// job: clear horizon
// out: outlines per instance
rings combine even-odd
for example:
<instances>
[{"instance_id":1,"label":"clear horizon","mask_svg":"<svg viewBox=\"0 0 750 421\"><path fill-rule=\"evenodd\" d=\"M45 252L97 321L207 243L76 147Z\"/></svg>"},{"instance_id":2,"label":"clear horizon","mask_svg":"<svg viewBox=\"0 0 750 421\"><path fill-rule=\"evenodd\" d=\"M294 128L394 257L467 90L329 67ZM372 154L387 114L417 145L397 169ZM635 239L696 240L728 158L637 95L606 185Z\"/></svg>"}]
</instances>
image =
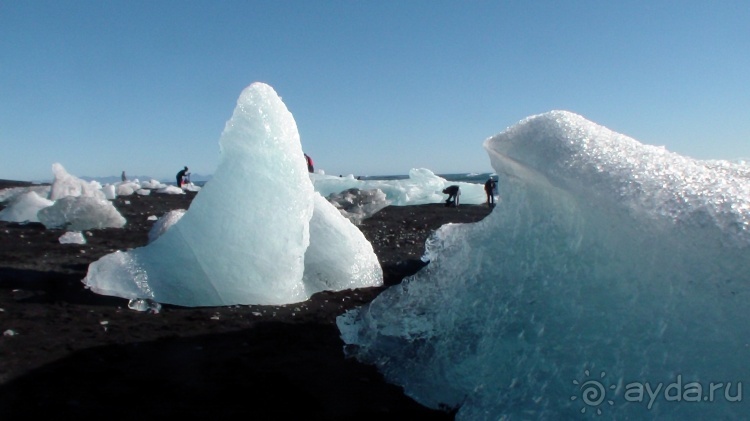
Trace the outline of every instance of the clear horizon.
<instances>
[{"instance_id":1,"label":"clear horizon","mask_svg":"<svg viewBox=\"0 0 750 421\"><path fill-rule=\"evenodd\" d=\"M196 174L213 174L219 159L218 141L242 90L256 80L272 85L294 116L304 149L327 174L394 175L425 167L438 174L493 172L482 142L527 117L555 110L566 110L644 143L698 159L738 159L750 157L750 72L750 24L750 9L744 1L527 2L391 1L191 1L186 3L76 0L61 1L33 0L2 3L0 12L0 50L0 142L8 151L0 161L0 178L23 181L52 179L51 165L59 161L72 175L104 177L124 171L169 180L185 164Z\"/></svg>"}]
</instances>

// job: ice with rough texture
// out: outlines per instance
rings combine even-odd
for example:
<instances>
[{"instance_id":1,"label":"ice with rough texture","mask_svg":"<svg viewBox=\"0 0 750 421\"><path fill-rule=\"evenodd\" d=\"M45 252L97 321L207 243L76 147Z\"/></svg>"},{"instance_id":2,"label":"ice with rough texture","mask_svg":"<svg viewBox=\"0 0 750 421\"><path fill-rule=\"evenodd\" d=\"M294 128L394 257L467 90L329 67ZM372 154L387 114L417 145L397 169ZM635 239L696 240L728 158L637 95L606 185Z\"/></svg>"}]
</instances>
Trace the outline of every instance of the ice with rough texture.
<instances>
[{"instance_id":1,"label":"ice with rough texture","mask_svg":"<svg viewBox=\"0 0 750 421\"><path fill-rule=\"evenodd\" d=\"M389 381L404 386L405 392L428 407L459 407L457 419L579 419L581 412L610 419L742 419L748 412L747 404L737 401L739 383L749 379L750 329L745 317L750 313L750 190L749 167L722 161L698 161L640 143L569 112L555 111L526 119L484 142L493 167L504 181L500 186L502 200L488 217L475 224L445 224L427 243L431 263L413 277L385 291L368 305L345 313L337 320L348 354L379 367ZM654 398L637 394L646 384L663 386ZM711 395L710 386L722 385Z\"/></svg>"},{"instance_id":2,"label":"ice with rough texture","mask_svg":"<svg viewBox=\"0 0 750 421\"><path fill-rule=\"evenodd\" d=\"M31 186L29 187L17 187L7 188L0 190L0 203L8 202L11 203L19 196L26 193L32 191L36 192L39 196L45 198L49 196L50 186Z\"/></svg>"},{"instance_id":3,"label":"ice with rough texture","mask_svg":"<svg viewBox=\"0 0 750 421\"><path fill-rule=\"evenodd\" d=\"M127 222L111 202L102 197L84 196L66 196L55 201L52 205L39 210L37 214L38 220L48 228L64 228L69 230L78 231L91 229L114 228L122 228Z\"/></svg>"},{"instance_id":4,"label":"ice with rough texture","mask_svg":"<svg viewBox=\"0 0 750 421\"><path fill-rule=\"evenodd\" d=\"M102 185L96 181L85 181L74 176L68 173L60 163L53 163L52 168L54 179L48 199L54 201L66 197L93 197L102 199L106 199L104 192L102 192Z\"/></svg>"},{"instance_id":5,"label":"ice with rough texture","mask_svg":"<svg viewBox=\"0 0 750 421\"><path fill-rule=\"evenodd\" d=\"M326 199L337 208L342 215L358 226L364 220L391 204L386 195L380 189L362 190L355 188L350 188L337 194L333 193L327 196Z\"/></svg>"},{"instance_id":6,"label":"ice with rough texture","mask_svg":"<svg viewBox=\"0 0 750 421\"><path fill-rule=\"evenodd\" d=\"M190 208L181 218L147 246L124 252L112 253L91 264L84 282L95 293L187 306L213 306L243 304L282 304L304 301L323 284L334 289L382 284L382 273L375 254L363 235L342 224L350 224L328 202L324 207L317 198L308 174L295 121L271 86L255 82L243 91L220 139L220 162L212 178L192 201ZM326 248L339 257L335 262L325 258ZM318 235L317 223L326 228L326 236ZM315 269L318 260L330 266Z\"/></svg>"},{"instance_id":7,"label":"ice with rough texture","mask_svg":"<svg viewBox=\"0 0 750 421\"><path fill-rule=\"evenodd\" d=\"M167 185L156 180L152 179L151 180L145 181L140 183L142 189L159 189L167 187Z\"/></svg>"},{"instance_id":8,"label":"ice with rough texture","mask_svg":"<svg viewBox=\"0 0 750 421\"><path fill-rule=\"evenodd\" d=\"M187 210L183 209L176 209L168 212L164 215L156 220L154 224L151 228L148 235L149 243L154 241L165 232L173 225L183 217Z\"/></svg>"},{"instance_id":9,"label":"ice with rough texture","mask_svg":"<svg viewBox=\"0 0 750 421\"><path fill-rule=\"evenodd\" d=\"M326 290L335 291L382 285L383 277L382 269L370 242L366 239L360 230L347 219L342 216L337 208L316 192L313 197L314 201L314 210L310 224L310 233L311 243L305 254L304 284L307 295Z\"/></svg>"},{"instance_id":10,"label":"ice with rough texture","mask_svg":"<svg viewBox=\"0 0 750 421\"><path fill-rule=\"evenodd\" d=\"M39 210L51 206L54 202L45 198L40 196L36 191L25 191L25 192L13 197L10 201L9 205L0 212L0 220L12 222L39 222L37 214Z\"/></svg>"},{"instance_id":11,"label":"ice with rough texture","mask_svg":"<svg viewBox=\"0 0 750 421\"><path fill-rule=\"evenodd\" d=\"M372 258L373 250L371 245L356 227L342 218L335 211L341 212L334 205L316 193L314 197L314 209L310 224L310 235L317 240L312 242L305 253L305 266L303 281L308 296L324 290L339 290L382 285L382 271L377 260ZM187 210L179 209L169 212L157 220L149 233L149 242L153 242L183 217ZM337 247L329 247L333 243ZM342 254L342 249L347 251Z\"/></svg>"},{"instance_id":12,"label":"ice with rough texture","mask_svg":"<svg viewBox=\"0 0 750 421\"><path fill-rule=\"evenodd\" d=\"M79 231L68 231L63 234L58 240L60 244L86 244L86 240L83 234Z\"/></svg>"},{"instance_id":13,"label":"ice with rough texture","mask_svg":"<svg viewBox=\"0 0 750 421\"><path fill-rule=\"evenodd\" d=\"M117 196L128 196L133 194L141 188L140 184L135 181L127 181L119 183L115 186Z\"/></svg>"}]
</instances>

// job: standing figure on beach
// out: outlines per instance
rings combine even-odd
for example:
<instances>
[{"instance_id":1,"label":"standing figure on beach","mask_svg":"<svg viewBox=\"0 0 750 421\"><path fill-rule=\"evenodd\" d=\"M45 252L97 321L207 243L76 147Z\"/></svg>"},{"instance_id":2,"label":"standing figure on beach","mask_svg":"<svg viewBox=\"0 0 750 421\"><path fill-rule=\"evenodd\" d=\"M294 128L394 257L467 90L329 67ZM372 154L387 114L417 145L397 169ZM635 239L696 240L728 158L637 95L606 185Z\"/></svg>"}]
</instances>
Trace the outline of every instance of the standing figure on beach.
<instances>
[{"instance_id":1,"label":"standing figure on beach","mask_svg":"<svg viewBox=\"0 0 750 421\"><path fill-rule=\"evenodd\" d=\"M176 183L178 187L182 188L183 185L185 181L185 177L188 172L188 167L186 166L176 174Z\"/></svg>"},{"instance_id":2,"label":"standing figure on beach","mask_svg":"<svg viewBox=\"0 0 750 421\"><path fill-rule=\"evenodd\" d=\"M459 204L460 189L458 185L451 185L443 190L443 194L448 194L448 197L445 203L445 207L457 207Z\"/></svg>"},{"instance_id":3,"label":"standing figure on beach","mask_svg":"<svg viewBox=\"0 0 750 421\"><path fill-rule=\"evenodd\" d=\"M309 173L313 173L314 171L314 166L313 161L310 156L308 156L305 152L304 155L307 165Z\"/></svg>"},{"instance_id":4,"label":"standing figure on beach","mask_svg":"<svg viewBox=\"0 0 750 421\"><path fill-rule=\"evenodd\" d=\"M494 192L496 187L496 183L492 177L490 177L486 182L485 181L484 188L487 198L487 202L486 202L490 208L494 206L495 202L494 201Z\"/></svg>"},{"instance_id":5,"label":"standing figure on beach","mask_svg":"<svg viewBox=\"0 0 750 421\"><path fill-rule=\"evenodd\" d=\"M126 183L127 179L125 171L122 171L121 177L121 181Z\"/></svg>"}]
</instances>

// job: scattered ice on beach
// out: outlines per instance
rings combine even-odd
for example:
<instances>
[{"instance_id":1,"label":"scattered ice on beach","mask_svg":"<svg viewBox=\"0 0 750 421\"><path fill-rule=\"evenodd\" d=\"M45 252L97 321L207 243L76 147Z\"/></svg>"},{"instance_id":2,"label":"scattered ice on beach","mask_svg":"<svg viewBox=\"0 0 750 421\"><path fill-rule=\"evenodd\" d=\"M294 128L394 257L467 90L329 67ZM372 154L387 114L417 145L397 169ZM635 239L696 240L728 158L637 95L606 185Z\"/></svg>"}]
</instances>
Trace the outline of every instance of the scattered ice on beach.
<instances>
[{"instance_id":1,"label":"scattered ice on beach","mask_svg":"<svg viewBox=\"0 0 750 421\"><path fill-rule=\"evenodd\" d=\"M69 231L60 236L58 241L62 244L86 244L86 240L82 233L78 231L76 232Z\"/></svg>"},{"instance_id":2,"label":"scattered ice on beach","mask_svg":"<svg viewBox=\"0 0 750 421\"><path fill-rule=\"evenodd\" d=\"M68 173L62 165L57 163L52 165L52 171L55 175L55 179L50 190L49 199L53 204L37 211L37 219L48 228L65 228L70 230L77 231L93 228L120 228L125 225L126 220L108 199L106 194L102 190L102 185L94 181L86 182Z\"/></svg>"},{"instance_id":3,"label":"scattered ice on beach","mask_svg":"<svg viewBox=\"0 0 750 421\"><path fill-rule=\"evenodd\" d=\"M0 190L0 202L7 202L6 206L0 213L0 220L12 222L41 222L48 228L69 228L78 229L101 228L122 228L126 222L111 202L119 196L142 195L150 195L152 191L165 194L184 194L185 190L200 191L201 187L190 183L182 189L152 180L141 183L137 179L114 184L102 185L95 181L85 181L68 173L61 164L56 163L52 165L54 180L51 186L36 186L12 188ZM126 199L125 204L131 204Z\"/></svg>"},{"instance_id":4,"label":"scattered ice on beach","mask_svg":"<svg viewBox=\"0 0 750 421\"><path fill-rule=\"evenodd\" d=\"M334 206L314 191L303 155L297 127L292 115L271 87L261 83L255 83L243 91L220 139L220 162L212 178L192 201L189 211L148 245L126 252L112 253L91 264L83 283L96 293L187 306L223 306L239 304L281 304L304 301L317 291L376 286L382 284L382 270L371 245L360 231L340 214Z\"/></svg>"},{"instance_id":5,"label":"scattered ice on beach","mask_svg":"<svg viewBox=\"0 0 750 421\"><path fill-rule=\"evenodd\" d=\"M441 192L445 187L455 184L461 187L461 204L483 204L486 199L482 184L449 181L424 168L410 170L408 179L384 180L358 180L351 176L343 177L327 176L322 173L308 174L315 190L329 200L347 218L357 225L384 207L391 205L397 206L414 205L443 202L447 196ZM192 184L182 189L153 180L142 182L135 180L101 186L98 182L87 182L67 173L60 164L54 164L55 179L54 196L58 198L65 194L75 197L84 196L98 197L110 201L120 196L160 194L184 194L185 190L200 191L201 187ZM31 186L23 188L13 188L0 190L0 202L7 202L6 208L0 211L0 220L12 222L39 222L38 212L42 209L52 206L56 201L47 199L52 193L49 186ZM82 215L88 210L82 205L70 214L91 221L109 218L107 214L100 211L92 215ZM118 227L117 223L113 224L109 221L101 220L90 228L104 227ZM67 223L56 220L50 228ZM125 199L124 204L129 205L130 201ZM59 220L67 215L59 215Z\"/></svg>"},{"instance_id":6,"label":"scattered ice on beach","mask_svg":"<svg viewBox=\"0 0 750 421\"><path fill-rule=\"evenodd\" d=\"M487 200L482 183L460 182L449 181L437 175L425 168L414 168L409 171L409 178L405 179L385 180L359 180L351 175L344 177L333 176L315 173L309 175L314 185L315 190L325 197L345 194L346 190L355 189L366 191L378 190L383 193L384 197L379 196L373 200L373 204L385 202L389 205L399 206L438 203L444 202L448 196L441 192L450 185L459 185L461 193L461 204L483 204Z\"/></svg>"},{"instance_id":7,"label":"scattered ice on beach","mask_svg":"<svg viewBox=\"0 0 750 421\"><path fill-rule=\"evenodd\" d=\"M710 384L734 385L729 395L736 398L738 383L750 378L747 316L750 310L750 167L722 161L698 161L646 145L568 112L557 111L531 117L484 142L493 166L504 182L499 185L503 200L487 218L475 224L445 224L429 244L430 263L415 276L383 292L368 305L343 314L337 320L348 354L377 366L390 382L403 386L406 393L428 407L460 407L456 419L575 419L599 411L608 419L743 419L748 413L747 404L725 400L725 388L707 403ZM704 389L703 402L672 402L662 393L652 405L625 394L630 383L670 385L680 376L683 385L697 381ZM586 394L593 379L603 396L599 402Z\"/></svg>"}]
</instances>

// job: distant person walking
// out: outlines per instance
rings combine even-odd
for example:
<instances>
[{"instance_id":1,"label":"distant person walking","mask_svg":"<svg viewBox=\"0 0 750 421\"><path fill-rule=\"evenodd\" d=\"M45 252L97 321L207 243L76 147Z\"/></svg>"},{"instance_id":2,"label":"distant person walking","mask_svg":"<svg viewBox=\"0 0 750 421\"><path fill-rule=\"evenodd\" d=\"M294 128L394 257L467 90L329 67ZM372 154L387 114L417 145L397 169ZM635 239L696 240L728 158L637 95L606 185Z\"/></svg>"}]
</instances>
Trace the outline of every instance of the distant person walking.
<instances>
[{"instance_id":1,"label":"distant person walking","mask_svg":"<svg viewBox=\"0 0 750 421\"><path fill-rule=\"evenodd\" d=\"M457 207L459 204L460 189L458 185L451 185L443 190L443 194L448 194L448 197L445 203L445 207Z\"/></svg>"},{"instance_id":2,"label":"distant person walking","mask_svg":"<svg viewBox=\"0 0 750 421\"><path fill-rule=\"evenodd\" d=\"M495 203L494 198L494 192L496 187L496 183L492 177L491 177L485 182L484 187L484 188L487 198L487 203L489 207L494 207Z\"/></svg>"},{"instance_id":3,"label":"distant person walking","mask_svg":"<svg viewBox=\"0 0 750 421\"><path fill-rule=\"evenodd\" d=\"M313 161L311 157L305 153L304 154L304 155L307 165L309 173L313 173L314 171L314 166Z\"/></svg>"},{"instance_id":4,"label":"distant person walking","mask_svg":"<svg viewBox=\"0 0 750 421\"><path fill-rule=\"evenodd\" d=\"M185 182L185 178L188 173L188 167L186 166L176 174L176 183L178 187L182 188L182 187Z\"/></svg>"}]
</instances>

